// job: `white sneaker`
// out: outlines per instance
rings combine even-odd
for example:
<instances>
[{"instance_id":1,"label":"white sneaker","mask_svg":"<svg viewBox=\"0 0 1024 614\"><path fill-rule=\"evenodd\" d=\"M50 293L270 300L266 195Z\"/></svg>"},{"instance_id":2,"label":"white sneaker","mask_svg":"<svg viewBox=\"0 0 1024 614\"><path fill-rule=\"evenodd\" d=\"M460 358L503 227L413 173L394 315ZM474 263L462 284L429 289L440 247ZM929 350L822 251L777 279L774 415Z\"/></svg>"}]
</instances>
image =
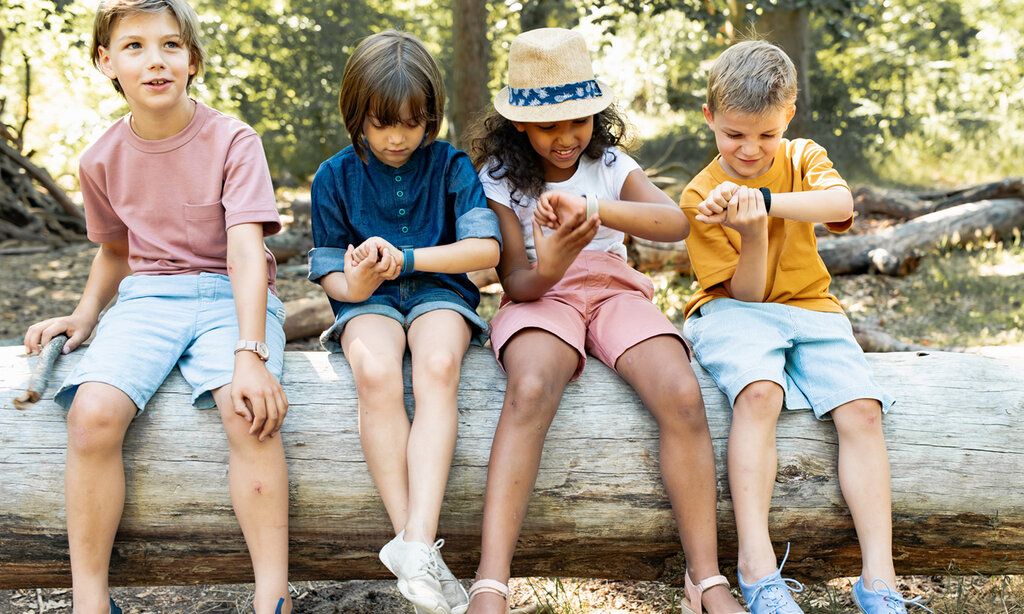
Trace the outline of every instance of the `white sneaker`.
<instances>
[{"instance_id":1,"label":"white sneaker","mask_svg":"<svg viewBox=\"0 0 1024 614\"><path fill-rule=\"evenodd\" d=\"M382 548L379 555L380 561L398 578L397 586L402 595L416 606L417 610L425 614L451 614L451 610L442 591L439 567L434 553L444 542L440 539L433 547L421 542L404 541L404 530Z\"/></svg>"},{"instance_id":2,"label":"white sneaker","mask_svg":"<svg viewBox=\"0 0 1024 614\"><path fill-rule=\"evenodd\" d=\"M443 595L453 614L463 614L468 610L469 602L469 597L467 591L461 583L450 570L444 562L439 550L443 545L443 540L438 540L432 550L434 554L439 572L439 579ZM421 611L416 614L426 614Z\"/></svg>"}]
</instances>

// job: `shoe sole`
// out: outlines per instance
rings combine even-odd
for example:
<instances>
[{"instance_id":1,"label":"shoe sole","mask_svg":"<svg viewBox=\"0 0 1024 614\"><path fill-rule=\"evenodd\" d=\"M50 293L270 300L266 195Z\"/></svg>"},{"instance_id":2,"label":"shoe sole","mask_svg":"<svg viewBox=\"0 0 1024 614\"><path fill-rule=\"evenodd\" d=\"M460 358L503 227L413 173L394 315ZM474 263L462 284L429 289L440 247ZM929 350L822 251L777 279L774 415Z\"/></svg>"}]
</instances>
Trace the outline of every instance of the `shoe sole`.
<instances>
[{"instance_id":1,"label":"shoe sole","mask_svg":"<svg viewBox=\"0 0 1024 614\"><path fill-rule=\"evenodd\" d=\"M438 603L436 599L432 599L428 602L422 597L413 593L409 590L408 584L404 579L399 579L396 583L399 591L403 597L413 604L419 614L453 614L449 605L445 602Z\"/></svg>"}]
</instances>

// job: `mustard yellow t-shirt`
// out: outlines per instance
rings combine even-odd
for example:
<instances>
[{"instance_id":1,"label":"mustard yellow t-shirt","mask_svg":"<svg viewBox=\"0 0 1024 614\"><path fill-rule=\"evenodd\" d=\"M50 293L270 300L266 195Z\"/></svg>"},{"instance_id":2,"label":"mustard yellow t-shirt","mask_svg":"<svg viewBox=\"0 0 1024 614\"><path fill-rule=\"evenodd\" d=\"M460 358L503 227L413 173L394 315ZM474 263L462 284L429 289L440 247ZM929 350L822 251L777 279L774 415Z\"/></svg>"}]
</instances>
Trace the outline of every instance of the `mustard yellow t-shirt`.
<instances>
[{"instance_id":1,"label":"mustard yellow t-shirt","mask_svg":"<svg viewBox=\"0 0 1024 614\"><path fill-rule=\"evenodd\" d=\"M808 139L782 140L770 170L762 176L749 180L730 177L722 168L718 156L689 183L682 194L680 205L690 222L691 230L686 243L692 267L701 287L686 305L685 316L689 317L703 304L716 298L732 298L722 283L731 280L738 264L741 240L739 233L719 224L706 224L696 220L697 207L715 187L726 181L753 188L766 187L773 193L822 190L837 186L849 187L834 168L823 147ZM829 292L830 276L817 251L816 239L812 223L789 220L768 216L768 248L766 289L763 302L780 303L823 312L844 312L840 302ZM844 232L852 226L852 217L844 222L827 225L831 232Z\"/></svg>"}]
</instances>

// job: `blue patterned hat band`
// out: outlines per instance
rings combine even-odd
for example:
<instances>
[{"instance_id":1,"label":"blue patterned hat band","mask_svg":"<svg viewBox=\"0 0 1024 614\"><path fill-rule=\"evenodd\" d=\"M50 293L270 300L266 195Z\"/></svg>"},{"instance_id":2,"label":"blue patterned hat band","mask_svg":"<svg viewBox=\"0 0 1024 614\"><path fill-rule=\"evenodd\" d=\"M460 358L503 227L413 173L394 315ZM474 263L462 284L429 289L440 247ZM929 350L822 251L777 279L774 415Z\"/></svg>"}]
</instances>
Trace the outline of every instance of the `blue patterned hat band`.
<instances>
[{"instance_id":1,"label":"blue patterned hat band","mask_svg":"<svg viewBox=\"0 0 1024 614\"><path fill-rule=\"evenodd\" d=\"M547 87L527 88L509 88L509 104L516 107L534 107L557 104L573 100L582 100L598 98L602 96L602 91L597 81L592 79L590 80Z\"/></svg>"}]
</instances>

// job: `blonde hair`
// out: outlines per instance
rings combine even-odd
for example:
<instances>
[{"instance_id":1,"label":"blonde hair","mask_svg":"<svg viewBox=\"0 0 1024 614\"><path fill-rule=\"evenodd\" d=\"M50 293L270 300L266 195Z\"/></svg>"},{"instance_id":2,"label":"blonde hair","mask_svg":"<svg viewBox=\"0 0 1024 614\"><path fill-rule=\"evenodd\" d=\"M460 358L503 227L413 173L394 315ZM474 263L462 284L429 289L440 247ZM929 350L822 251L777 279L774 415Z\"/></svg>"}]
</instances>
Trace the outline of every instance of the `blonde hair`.
<instances>
[{"instance_id":1,"label":"blonde hair","mask_svg":"<svg viewBox=\"0 0 1024 614\"><path fill-rule=\"evenodd\" d=\"M125 17L142 13L154 14L166 10L174 17L178 24L183 45L188 49L190 62L196 66L196 73L189 76L187 83L190 86L195 76L202 72L205 61L205 51L199 39L199 19L192 7L184 0L103 0L99 6L94 20L91 53L93 65L99 67L99 47L109 49L113 31L118 21ZM113 79L113 84L116 90L123 95L123 91L117 79Z\"/></svg>"},{"instance_id":2,"label":"blonde hair","mask_svg":"<svg viewBox=\"0 0 1024 614\"><path fill-rule=\"evenodd\" d=\"M718 111L736 111L746 114L759 115L770 110L794 106L797 96L797 72L794 64L782 49L766 41L752 40L734 44L724 51L712 64L708 80L706 103L712 114Z\"/></svg>"},{"instance_id":3,"label":"blonde hair","mask_svg":"<svg viewBox=\"0 0 1024 614\"><path fill-rule=\"evenodd\" d=\"M363 135L363 124L369 115L382 125L392 125L411 119L416 122L426 124L423 146L430 143L438 136L444 115L445 89L442 75L435 61L420 40L409 34L395 30L388 30L368 37L360 42L345 66L339 98L339 108L354 149L362 160L366 161L367 150ZM401 113L404 105L410 116L403 118Z\"/></svg>"}]
</instances>

